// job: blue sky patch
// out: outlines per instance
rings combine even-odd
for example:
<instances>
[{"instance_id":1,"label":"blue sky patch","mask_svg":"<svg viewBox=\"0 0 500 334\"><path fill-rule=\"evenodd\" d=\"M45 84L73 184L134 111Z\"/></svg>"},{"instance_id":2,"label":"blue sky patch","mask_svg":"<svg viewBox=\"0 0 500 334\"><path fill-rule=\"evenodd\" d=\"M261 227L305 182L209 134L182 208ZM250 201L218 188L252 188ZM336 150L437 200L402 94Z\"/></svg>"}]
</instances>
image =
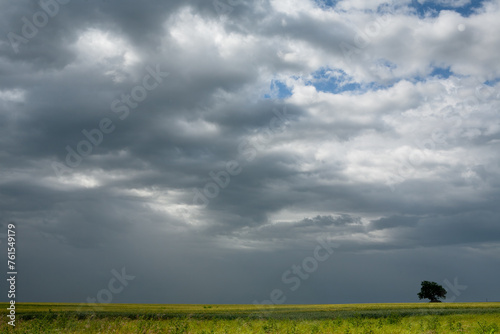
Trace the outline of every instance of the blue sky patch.
<instances>
[{"instance_id":1,"label":"blue sky patch","mask_svg":"<svg viewBox=\"0 0 500 334\"><path fill-rule=\"evenodd\" d=\"M459 77L464 77L456 74L450 70L450 67L439 67L435 66L429 74L425 76L420 75L410 78L405 79L411 82L425 82L429 79L435 78L442 79L447 79L452 76Z\"/></svg>"},{"instance_id":2,"label":"blue sky patch","mask_svg":"<svg viewBox=\"0 0 500 334\"><path fill-rule=\"evenodd\" d=\"M445 10L452 10L457 12L463 16L463 17L467 17L474 13L474 10L482 7L484 0L472 0L467 4L463 6L458 7L452 4L457 2L453 0L448 0L434 1L426 0L423 4L416 0L412 0L410 7L414 8L417 12L420 17L427 17L425 16L435 17L439 16L440 11Z\"/></svg>"},{"instance_id":3,"label":"blue sky patch","mask_svg":"<svg viewBox=\"0 0 500 334\"><path fill-rule=\"evenodd\" d=\"M488 80L484 82L484 84L492 87L496 85L499 81L500 83L500 78L496 78L492 80Z\"/></svg>"},{"instance_id":4,"label":"blue sky patch","mask_svg":"<svg viewBox=\"0 0 500 334\"><path fill-rule=\"evenodd\" d=\"M437 67L431 72L430 76L432 77L436 76L443 79L447 79L454 74L450 69L450 67L446 68L443 68Z\"/></svg>"},{"instance_id":5,"label":"blue sky patch","mask_svg":"<svg viewBox=\"0 0 500 334\"><path fill-rule=\"evenodd\" d=\"M265 100L266 99L285 99L291 96L292 94L291 90L282 82L278 80L272 80L270 86L270 93L264 95Z\"/></svg>"},{"instance_id":6,"label":"blue sky patch","mask_svg":"<svg viewBox=\"0 0 500 334\"><path fill-rule=\"evenodd\" d=\"M311 85L315 87L317 91L324 92L328 92L336 94L341 93L345 91L351 91L360 90L362 86L358 83L352 82L352 78L347 75L342 69L336 69L322 68L312 74L313 79L306 82L306 85Z\"/></svg>"},{"instance_id":7,"label":"blue sky patch","mask_svg":"<svg viewBox=\"0 0 500 334\"><path fill-rule=\"evenodd\" d=\"M334 8L339 1L340 0L314 0L319 6L323 8L327 7Z\"/></svg>"}]
</instances>

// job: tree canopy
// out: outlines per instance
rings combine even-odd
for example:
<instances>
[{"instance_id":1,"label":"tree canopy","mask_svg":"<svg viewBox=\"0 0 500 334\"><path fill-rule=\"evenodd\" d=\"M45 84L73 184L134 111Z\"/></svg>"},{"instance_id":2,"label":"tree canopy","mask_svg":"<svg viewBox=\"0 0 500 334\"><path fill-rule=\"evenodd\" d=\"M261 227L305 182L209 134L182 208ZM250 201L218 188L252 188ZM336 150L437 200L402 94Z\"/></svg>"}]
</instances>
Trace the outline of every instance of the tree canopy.
<instances>
[{"instance_id":1,"label":"tree canopy","mask_svg":"<svg viewBox=\"0 0 500 334\"><path fill-rule=\"evenodd\" d=\"M440 299L445 299L446 297L447 291L440 285L435 282L426 281L422 281L424 282L421 282L421 290L418 294L419 299L429 299L431 303L432 302L440 302L439 298Z\"/></svg>"}]
</instances>

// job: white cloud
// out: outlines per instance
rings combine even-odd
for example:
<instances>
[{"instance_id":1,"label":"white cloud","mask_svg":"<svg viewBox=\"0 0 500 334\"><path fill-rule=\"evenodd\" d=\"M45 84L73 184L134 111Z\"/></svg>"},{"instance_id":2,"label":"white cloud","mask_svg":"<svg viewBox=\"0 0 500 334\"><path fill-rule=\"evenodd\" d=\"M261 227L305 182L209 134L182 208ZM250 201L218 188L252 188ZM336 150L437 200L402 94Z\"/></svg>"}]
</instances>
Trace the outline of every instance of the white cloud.
<instances>
[{"instance_id":1,"label":"white cloud","mask_svg":"<svg viewBox=\"0 0 500 334\"><path fill-rule=\"evenodd\" d=\"M91 28L81 33L76 43L75 47L79 55L80 61L88 66L98 66L98 68L103 70L105 75L112 77L114 82L123 82L125 78L124 72L128 71L135 65L139 64L140 60L140 55L134 49L133 45L126 41L123 37L108 31L104 31L95 28Z\"/></svg>"},{"instance_id":2,"label":"white cloud","mask_svg":"<svg viewBox=\"0 0 500 334\"><path fill-rule=\"evenodd\" d=\"M24 102L25 100L25 91L20 89L8 89L6 90L0 90L0 99L4 101L5 102Z\"/></svg>"}]
</instances>

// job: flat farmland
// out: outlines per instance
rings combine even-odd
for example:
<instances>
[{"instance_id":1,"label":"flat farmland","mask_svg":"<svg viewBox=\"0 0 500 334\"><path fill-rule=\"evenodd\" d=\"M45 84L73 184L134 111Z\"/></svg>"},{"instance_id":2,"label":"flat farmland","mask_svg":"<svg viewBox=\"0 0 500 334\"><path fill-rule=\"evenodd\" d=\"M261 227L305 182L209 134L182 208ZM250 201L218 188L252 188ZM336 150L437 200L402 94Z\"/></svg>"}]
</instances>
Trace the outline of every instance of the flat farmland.
<instances>
[{"instance_id":1,"label":"flat farmland","mask_svg":"<svg viewBox=\"0 0 500 334\"><path fill-rule=\"evenodd\" d=\"M500 303L412 303L390 304L348 304L326 305L276 305L272 306L238 305L130 304L75 304L53 303L21 303L16 305L16 324L15 329L8 324L9 319L4 315L0 321L0 333L7 333L215 333L454 333L500 333ZM2 302L1 307L5 310L9 305Z\"/></svg>"}]
</instances>

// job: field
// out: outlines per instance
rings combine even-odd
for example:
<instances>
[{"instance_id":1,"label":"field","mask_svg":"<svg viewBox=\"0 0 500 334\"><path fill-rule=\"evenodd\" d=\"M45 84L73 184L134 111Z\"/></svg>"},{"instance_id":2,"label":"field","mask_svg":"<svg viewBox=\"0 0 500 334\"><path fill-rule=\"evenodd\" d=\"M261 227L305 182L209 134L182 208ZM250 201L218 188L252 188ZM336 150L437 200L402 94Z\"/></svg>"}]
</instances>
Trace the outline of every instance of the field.
<instances>
[{"instance_id":1,"label":"field","mask_svg":"<svg viewBox=\"0 0 500 334\"><path fill-rule=\"evenodd\" d=\"M500 303L443 303L373 304L317 305L282 305L263 308L252 305L144 305L122 304L63 304L23 303L16 305L16 329L7 324L9 320L4 314L0 320L0 333L7 333L194 333L359 333L500 333ZM8 307L8 303L0 303L0 307L4 310Z\"/></svg>"}]
</instances>

